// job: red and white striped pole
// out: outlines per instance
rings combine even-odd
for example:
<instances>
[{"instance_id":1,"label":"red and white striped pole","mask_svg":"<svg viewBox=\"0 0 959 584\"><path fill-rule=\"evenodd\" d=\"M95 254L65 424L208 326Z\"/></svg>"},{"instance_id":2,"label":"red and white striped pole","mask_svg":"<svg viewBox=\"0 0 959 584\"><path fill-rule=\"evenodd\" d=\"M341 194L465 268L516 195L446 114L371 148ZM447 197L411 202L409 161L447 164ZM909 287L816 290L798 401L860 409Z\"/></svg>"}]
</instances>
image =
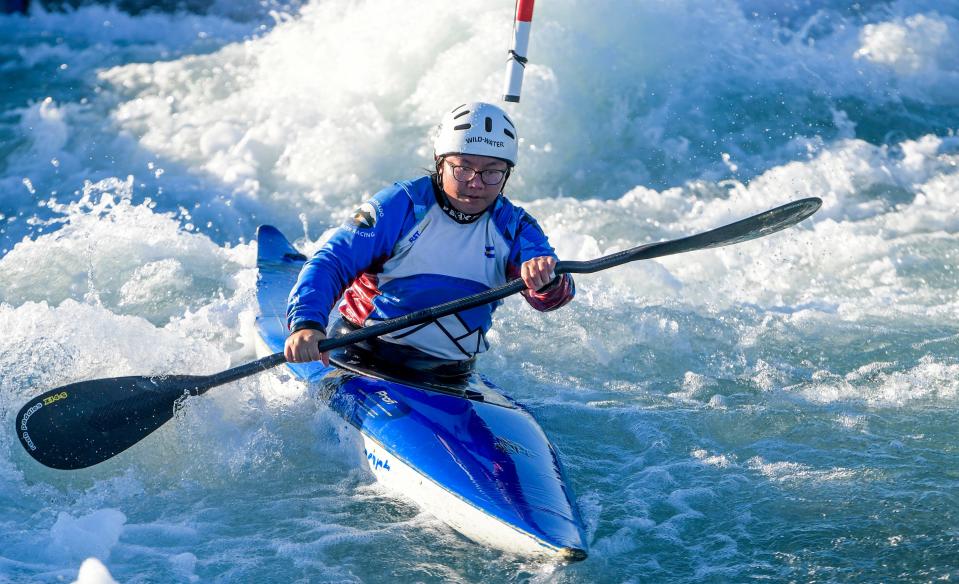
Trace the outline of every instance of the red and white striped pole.
<instances>
[{"instance_id":1,"label":"red and white striped pole","mask_svg":"<svg viewBox=\"0 0 959 584\"><path fill-rule=\"evenodd\" d=\"M508 54L505 89L503 99L508 102L519 102L524 72L527 61L527 55L534 4L534 0L517 0L515 12L512 46Z\"/></svg>"}]
</instances>

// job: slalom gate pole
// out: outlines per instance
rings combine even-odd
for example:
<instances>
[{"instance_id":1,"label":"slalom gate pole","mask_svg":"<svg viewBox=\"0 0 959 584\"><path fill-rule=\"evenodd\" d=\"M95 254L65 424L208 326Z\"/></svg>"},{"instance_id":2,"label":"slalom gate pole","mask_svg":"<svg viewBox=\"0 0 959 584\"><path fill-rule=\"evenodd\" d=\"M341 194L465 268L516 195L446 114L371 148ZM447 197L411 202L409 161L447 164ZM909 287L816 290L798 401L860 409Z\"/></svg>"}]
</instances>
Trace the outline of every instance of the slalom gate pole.
<instances>
[{"instance_id":1,"label":"slalom gate pole","mask_svg":"<svg viewBox=\"0 0 959 584\"><path fill-rule=\"evenodd\" d=\"M517 0L515 10L512 45L508 52L507 67L503 100L509 102L519 102L525 67L527 62L527 55L534 4L534 0Z\"/></svg>"}]
</instances>

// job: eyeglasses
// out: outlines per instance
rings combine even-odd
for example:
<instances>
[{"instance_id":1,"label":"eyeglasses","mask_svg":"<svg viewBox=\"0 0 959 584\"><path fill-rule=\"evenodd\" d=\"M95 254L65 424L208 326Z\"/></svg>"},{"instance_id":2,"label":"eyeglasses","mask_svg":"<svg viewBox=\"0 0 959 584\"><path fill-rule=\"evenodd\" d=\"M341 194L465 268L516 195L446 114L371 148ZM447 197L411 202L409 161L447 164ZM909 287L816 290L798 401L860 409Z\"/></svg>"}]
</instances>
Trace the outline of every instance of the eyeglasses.
<instances>
[{"instance_id":1,"label":"eyeglasses","mask_svg":"<svg viewBox=\"0 0 959 584\"><path fill-rule=\"evenodd\" d=\"M503 180L507 172L506 170L496 169L491 169L480 171L470 167L453 165L450 161L445 161L452 169L453 178L459 182L468 182L472 180L479 174L482 182L488 186L492 186L500 184Z\"/></svg>"}]
</instances>

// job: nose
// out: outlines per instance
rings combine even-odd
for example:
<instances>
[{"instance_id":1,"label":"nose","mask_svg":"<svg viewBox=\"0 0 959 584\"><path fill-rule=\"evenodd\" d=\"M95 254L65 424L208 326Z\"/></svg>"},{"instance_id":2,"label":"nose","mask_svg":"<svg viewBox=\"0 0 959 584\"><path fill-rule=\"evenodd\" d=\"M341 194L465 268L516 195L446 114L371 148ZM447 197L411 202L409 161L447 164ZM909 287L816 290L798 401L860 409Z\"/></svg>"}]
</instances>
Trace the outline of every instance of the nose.
<instances>
[{"instance_id":1,"label":"nose","mask_svg":"<svg viewBox=\"0 0 959 584\"><path fill-rule=\"evenodd\" d=\"M467 184L470 188L477 189L484 189L486 185L482 181L481 174L477 172L468 182L467 180Z\"/></svg>"}]
</instances>

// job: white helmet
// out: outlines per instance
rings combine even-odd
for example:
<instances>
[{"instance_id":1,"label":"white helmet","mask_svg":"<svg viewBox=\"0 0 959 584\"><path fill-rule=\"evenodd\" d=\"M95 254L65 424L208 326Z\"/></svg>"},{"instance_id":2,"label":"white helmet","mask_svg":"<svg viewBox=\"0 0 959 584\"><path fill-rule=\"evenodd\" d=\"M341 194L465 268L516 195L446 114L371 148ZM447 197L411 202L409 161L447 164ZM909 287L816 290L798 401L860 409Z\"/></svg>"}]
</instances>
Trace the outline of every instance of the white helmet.
<instances>
[{"instance_id":1,"label":"white helmet","mask_svg":"<svg viewBox=\"0 0 959 584\"><path fill-rule=\"evenodd\" d=\"M494 157L504 160L511 166L516 165L517 151L517 138L515 126L503 110L492 104L481 102L462 104L443 116L439 132L434 143L434 154L438 157L450 154L467 154Z\"/></svg>"}]
</instances>

